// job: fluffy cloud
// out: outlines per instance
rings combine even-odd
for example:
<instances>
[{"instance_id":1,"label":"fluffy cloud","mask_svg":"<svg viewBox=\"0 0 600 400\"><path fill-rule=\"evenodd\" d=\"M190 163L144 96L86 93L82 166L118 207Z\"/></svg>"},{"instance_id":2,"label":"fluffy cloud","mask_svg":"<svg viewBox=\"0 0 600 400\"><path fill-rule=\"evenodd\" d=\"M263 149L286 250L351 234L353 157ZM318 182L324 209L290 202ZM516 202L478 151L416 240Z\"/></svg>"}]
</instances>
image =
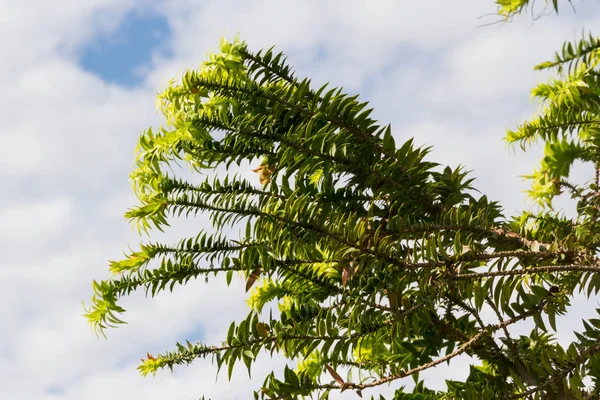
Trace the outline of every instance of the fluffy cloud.
<instances>
[{"instance_id":1,"label":"fluffy cloud","mask_svg":"<svg viewBox=\"0 0 600 400\"><path fill-rule=\"evenodd\" d=\"M135 372L135 360L145 354L171 348L175 341L203 338L214 344L223 336L229 321L245 314L243 283L207 285L200 281L147 301L141 292L125 300L129 325L108 332L110 340L96 340L81 315L81 300L89 297L91 279L107 276L107 258L118 258L126 245L140 241L120 215L132 202L127 179L137 134L148 125L161 123L154 110L154 94L185 67L195 67L209 49L217 47L219 36L240 33L253 49L275 45L287 52L299 75L312 76L317 84L329 81L360 93L376 107L376 117L392 123L398 140L414 137L419 144L435 145L431 158L452 165L463 164L478 177L478 186L512 210L522 207L519 191L524 188L516 174L528 172L535 158L511 156L502 145L503 128L529 116L535 108L528 101L528 90L539 77L530 72L532 65L545 59L582 21L593 27L599 23L592 6L581 4L581 16L542 19L529 28L527 17L511 25L476 28L489 20L476 18L494 9L491 1L470 0L458 8L451 2L441 2L434 8L426 2L366 1L165 1L153 6L167 17L173 33L169 59L155 56L153 63L142 69L148 72L143 86L128 89L105 83L101 78L83 71L76 61L79 49L99 34L112 31L130 14L150 6L150 2L131 0L63 0L52 2L0 2L0 36L11 39L0 43L5 62L0 63L0 102L4 113L0 152L0 181L2 185L0 219L0 319L0 398L62 400L107 398L194 398L203 393L219 398L245 397L272 365L266 356L256 368L251 382L243 370L237 371L230 385L222 375L217 383L207 360L144 380ZM177 223L165 237L166 241L192 234L207 223L206 219ZM460 377L468 373L460 362L449 369L430 372L434 377Z\"/></svg>"}]
</instances>

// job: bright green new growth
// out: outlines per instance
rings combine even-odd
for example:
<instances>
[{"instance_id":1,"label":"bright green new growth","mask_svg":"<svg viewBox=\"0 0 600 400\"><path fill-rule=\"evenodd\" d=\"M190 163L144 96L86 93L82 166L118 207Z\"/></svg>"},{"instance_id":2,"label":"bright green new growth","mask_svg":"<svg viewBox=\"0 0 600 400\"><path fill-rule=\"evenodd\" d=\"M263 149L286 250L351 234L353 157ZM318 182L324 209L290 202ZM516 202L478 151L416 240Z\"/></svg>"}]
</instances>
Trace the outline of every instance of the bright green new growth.
<instances>
[{"instance_id":1,"label":"bright green new growth","mask_svg":"<svg viewBox=\"0 0 600 400\"><path fill-rule=\"evenodd\" d=\"M541 169L533 175L532 196L551 207L554 196L566 187L579 202L577 218L569 219L548 210L507 220L496 203L475 195L466 172L424 161L429 149L416 148L410 140L397 147L389 127L372 120L367 105L337 89L313 88L309 79L297 79L281 54L270 51L252 53L242 41L222 41L220 54L214 54L197 70L188 71L158 97L168 127L147 131L140 138L132 181L140 204L126 214L140 230L164 229L170 217L209 213L215 232L202 232L175 245L147 243L121 261L111 262L112 279L93 284L95 294L86 315L98 332L121 323L118 299L141 287L152 295L200 276L224 275L229 283L236 272L246 276L251 311L246 319L232 324L222 344L178 344L173 351L146 358L139 368L143 375L208 357L230 373L239 360L248 368L266 353L280 353L291 361L284 371L275 371L256 387L255 397L290 399L347 390L370 396L377 387L390 384L397 389L395 399L585 398L600 391L600 319L587 320L575 343L562 347L552 334L575 293L597 294L600 284L597 250L600 243L598 178L580 187L565 181L575 159L599 163L597 104L600 92L591 52L567 52L555 64L578 62L557 80L535 89L534 94L545 101L542 114L507 135L510 142L524 144L540 139L548 145ZM432 391L418 374L463 354L473 356L469 377L464 382L447 380L447 391ZM184 161L193 172L204 172L233 165L255 165L259 176L249 181L239 176L221 176L198 183L186 182L168 168L177 161ZM510 334L514 327L529 320L532 330L529 336ZM232 226L246 226L243 237L228 237L223 231ZM403 389L405 377L413 377L417 386L408 394ZM265 317L260 311L275 304L280 311ZM597 55L598 42L591 38L589 47ZM585 377L592 377L591 387L582 384Z\"/></svg>"},{"instance_id":2,"label":"bright green new growth","mask_svg":"<svg viewBox=\"0 0 600 400\"><path fill-rule=\"evenodd\" d=\"M536 0L496 0L498 16L499 15L505 18L510 18L525 11L530 7L535 14L533 9L536 4ZM552 11L558 12L559 8L559 0L540 0L542 10L537 17L534 13L535 18L544 15L551 6ZM568 2L572 5L572 0L566 0L565 3Z\"/></svg>"}]
</instances>

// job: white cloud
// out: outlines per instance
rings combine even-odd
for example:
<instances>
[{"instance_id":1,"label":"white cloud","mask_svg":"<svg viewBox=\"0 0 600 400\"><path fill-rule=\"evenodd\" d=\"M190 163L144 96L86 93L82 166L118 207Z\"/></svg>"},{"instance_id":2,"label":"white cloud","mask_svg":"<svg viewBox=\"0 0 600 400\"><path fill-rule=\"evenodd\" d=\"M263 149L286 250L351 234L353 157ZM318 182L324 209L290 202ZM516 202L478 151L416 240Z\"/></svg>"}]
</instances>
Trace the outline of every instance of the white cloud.
<instances>
[{"instance_id":1,"label":"white cloud","mask_svg":"<svg viewBox=\"0 0 600 400\"><path fill-rule=\"evenodd\" d=\"M400 63L414 51L434 51L470 34L478 24L476 18L491 9L478 1L469 1L459 10L450 3L436 4L435 8L429 2L417 2L410 5L396 1L378 1L376 6L362 0L344 1L289 1L262 0L253 2L233 1L206 1L170 2L166 12L173 26L175 34L173 39L174 59L159 64L151 76L152 85L162 85L182 68L194 66L202 59L208 49L214 49L222 35L230 37L238 33L256 50L274 45L288 54L293 63L303 74L307 74L319 82L333 80L335 84L358 89L369 75L378 74L381 67Z\"/></svg>"},{"instance_id":2,"label":"white cloud","mask_svg":"<svg viewBox=\"0 0 600 400\"><path fill-rule=\"evenodd\" d=\"M89 40L99 31L109 31L116 28L125 14L136 4L136 0L93 0L82 2L75 0L63 0L59 3L55 3L38 0L29 1L25 4L8 0L0 2L0 36L6 39L0 44L5 60L11 61L0 64L0 71L3 77L15 77L20 75L21 68L25 65L44 63L48 58L52 58L57 52L70 53L73 49Z\"/></svg>"},{"instance_id":3,"label":"white cloud","mask_svg":"<svg viewBox=\"0 0 600 400\"><path fill-rule=\"evenodd\" d=\"M38 240L42 240L46 237L55 235L61 231L67 223L72 207L72 199L66 198L61 198L57 199L45 199L40 201L15 204L7 207L0 211L0 241L7 245L15 245L19 242L25 239Z\"/></svg>"}]
</instances>

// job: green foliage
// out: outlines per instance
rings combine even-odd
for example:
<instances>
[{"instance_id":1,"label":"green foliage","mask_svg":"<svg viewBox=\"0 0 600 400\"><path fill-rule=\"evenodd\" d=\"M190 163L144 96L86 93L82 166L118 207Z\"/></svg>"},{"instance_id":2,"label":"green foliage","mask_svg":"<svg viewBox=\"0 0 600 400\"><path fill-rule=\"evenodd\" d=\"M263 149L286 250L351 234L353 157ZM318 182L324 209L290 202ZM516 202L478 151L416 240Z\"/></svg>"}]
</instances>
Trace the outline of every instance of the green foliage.
<instances>
[{"instance_id":1,"label":"green foliage","mask_svg":"<svg viewBox=\"0 0 600 400\"><path fill-rule=\"evenodd\" d=\"M596 128L599 90L594 62L588 51L555 64L578 63L556 79L533 90L543 105L540 115L507 134L509 142L523 146L539 140L547 145L540 169L534 172L531 194L545 209L506 219L498 204L475 194L468 174L461 168L442 167L425 159L430 149L416 148L411 139L397 146L390 126L381 126L371 118L367 103L328 86L313 89L310 80L296 78L282 55L271 50L252 54L242 41L227 42L198 69L185 72L180 83L173 82L158 98L167 126L144 132L139 141L136 167L131 177L140 204L126 214L139 230L166 229L170 218L208 213L214 229L173 245L145 243L122 260L110 262L111 278L94 284L94 295L86 315L97 332L121 323L119 298L141 288L151 295L199 277L244 275L250 311L246 319L232 323L222 344L178 343L174 350L144 359L138 370L145 375L207 357L230 374L241 361L249 371L256 360L277 352L290 360L293 367L271 373L256 387L255 398L287 399L315 396L326 399L332 391L353 391L360 395L385 384L395 385L397 399L583 398L598 391L600 318L587 320L576 341L564 348L554 337L558 317L567 313L575 293L597 294L600 289L597 258L600 230L597 223L599 141ZM466 381L448 381L445 392L430 390L418 374L462 355L472 356L471 369ZM208 173L218 167L258 165L254 181L231 173L195 184L178 177L169 166L183 161L194 173ZM552 199L566 188L578 202L578 216L571 220L552 211ZM567 182L573 162L591 162L596 168L596 179L581 187ZM513 329L528 320L533 328L529 336L515 336ZM244 228L240 238L224 234L231 226ZM409 394L402 385L409 376L416 384ZM593 388L585 388L583 377L593 378Z\"/></svg>"},{"instance_id":2,"label":"green foliage","mask_svg":"<svg viewBox=\"0 0 600 400\"><path fill-rule=\"evenodd\" d=\"M536 4L536 0L496 0L495 2L497 5L498 10L498 14L506 18L512 17L525 11L529 8L533 8ZM558 12L559 8L559 0L544 0L543 2L541 14L545 12L547 8L551 8L553 11ZM569 4L573 0L567 0Z\"/></svg>"},{"instance_id":3,"label":"green foliage","mask_svg":"<svg viewBox=\"0 0 600 400\"><path fill-rule=\"evenodd\" d=\"M576 42L565 42L560 53L556 52L554 60L548 61L539 64L534 68L537 70L541 70L551 68L557 68L559 72L563 73L563 66L567 65L569 74L573 69L577 69L580 65L584 65L588 68L597 66L598 58L600 51L600 40L589 33L587 39L584 34L582 38Z\"/></svg>"}]
</instances>

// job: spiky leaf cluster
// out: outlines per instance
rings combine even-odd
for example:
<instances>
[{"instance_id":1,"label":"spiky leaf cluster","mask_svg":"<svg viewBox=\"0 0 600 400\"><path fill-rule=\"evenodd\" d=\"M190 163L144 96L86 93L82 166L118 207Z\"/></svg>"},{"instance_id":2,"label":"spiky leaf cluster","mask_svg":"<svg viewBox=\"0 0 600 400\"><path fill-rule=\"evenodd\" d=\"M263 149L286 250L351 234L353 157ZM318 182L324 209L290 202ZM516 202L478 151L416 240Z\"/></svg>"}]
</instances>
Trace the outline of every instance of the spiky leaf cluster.
<instances>
[{"instance_id":1,"label":"spiky leaf cluster","mask_svg":"<svg viewBox=\"0 0 600 400\"><path fill-rule=\"evenodd\" d=\"M572 7L572 0L568 0L560 2L557 0L546 0L540 1L541 5L534 0L496 0L495 2L497 6L498 14L505 18L510 18L531 8L533 15L536 19L545 14L549 9L558 13L559 9L559 4L564 3L564 4L569 3ZM534 8L537 5L542 9L537 11Z\"/></svg>"},{"instance_id":2,"label":"spiky leaf cluster","mask_svg":"<svg viewBox=\"0 0 600 400\"><path fill-rule=\"evenodd\" d=\"M551 215L525 215L514 221L505 220L498 204L473 193L472 180L462 168L443 167L426 160L429 149L416 147L410 139L398 145L389 125L381 125L371 118L368 105L334 87L313 88L309 79L298 79L281 54L270 50L253 54L242 41L222 42L220 51L160 94L158 103L167 121L166 127L143 132L137 151L137 166L130 177L140 203L126 214L139 230L166 229L171 218L209 214L214 229L182 240L177 244L145 243L122 260L111 262L112 278L94 283L94 296L86 315L98 331L122 322L120 298L138 289L153 296L195 278L223 275L228 283L238 275L244 276L251 309L246 319L232 323L222 343L188 343L144 360L138 369L145 375L207 357L230 374L240 362L250 370L256 360L277 352L291 361L283 371L274 371L255 387L255 398L327 398L332 391L353 391L362 396L376 393L375 388L393 385L396 399L447 398L485 399L516 397L545 398L559 393L580 399L586 391L581 380L598 372L598 321L591 320L577 342L564 349L553 337L557 317L566 312L575 291L597 292L600 286L594 257L596 234L568 220ZM549 122L529 123L511 136L525 142L539 131L555 152L543 162L552 169L548 179L561 179L569 175L568 161L590 153L595 136L587 127L586 142L567 139L567 130L548 131ZM466 381L448 381L446 391L432 391L418 374L463 355L472 356L472 366ZM550 95L561 88L587 87L594 74L579 67L576 78L538 91ZM213 175L195 183L176 175L175 163L185 163L193 173ZM593 119L591 101L582 93L567 98L591 109L582 116L569 112L571 117ZM510 329L529 321L533 329L530 336L515 336ZM566 98L561 97L543 118L568 110ZM235 166L242 168L252 165L256 174L228 173ZM417 383L409 394L403 388L410 376ZM592 217L595 198L581 206ZM232 238L232 225L244 233Z\"/></svg>"}]
</instances>

